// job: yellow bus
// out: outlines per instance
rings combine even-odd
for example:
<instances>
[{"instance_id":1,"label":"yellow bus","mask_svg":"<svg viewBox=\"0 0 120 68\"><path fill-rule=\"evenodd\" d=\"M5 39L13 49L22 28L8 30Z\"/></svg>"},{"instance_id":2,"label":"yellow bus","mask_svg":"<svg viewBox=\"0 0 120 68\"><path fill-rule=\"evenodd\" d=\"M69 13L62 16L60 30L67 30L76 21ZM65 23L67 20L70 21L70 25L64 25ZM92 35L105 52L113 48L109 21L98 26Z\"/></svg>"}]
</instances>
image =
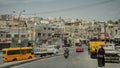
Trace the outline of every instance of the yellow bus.
<instances>
[{"instance_id":1,"label":"yellow bus","mask_svg":"<svg viewBox=\"0 0 120 68\"><path fill-rule=\"evenodd\" d=\"M22 60L34 58L35 56L33 53L32 47L23 47L19 48L21 47L17 47L15 48L8 48L2 49L3 55L3 61L6 62L13 61Z\"/></svg>"}]
</instances>

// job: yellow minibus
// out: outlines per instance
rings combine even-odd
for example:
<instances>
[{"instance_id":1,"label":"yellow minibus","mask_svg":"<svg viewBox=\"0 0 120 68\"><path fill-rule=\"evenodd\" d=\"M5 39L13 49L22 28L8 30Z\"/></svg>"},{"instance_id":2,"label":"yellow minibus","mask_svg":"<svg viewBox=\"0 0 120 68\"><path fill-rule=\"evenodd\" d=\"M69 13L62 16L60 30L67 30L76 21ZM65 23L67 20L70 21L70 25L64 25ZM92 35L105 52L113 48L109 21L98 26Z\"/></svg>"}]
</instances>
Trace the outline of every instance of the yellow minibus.
<instances>
[{"instance_id":1,"label":"yellow minibus","mask_svg":"<svg viewBox=\"0 0 120 68\"><path fill-rule=\"evenodd\" d=\"M22 60L34 58L36 56L33 54L33 50L32 47L17 47L15 48L8 48L2 49L3 55L3 61L6 62L13 61Z\"/></svg>"}]
</instances>

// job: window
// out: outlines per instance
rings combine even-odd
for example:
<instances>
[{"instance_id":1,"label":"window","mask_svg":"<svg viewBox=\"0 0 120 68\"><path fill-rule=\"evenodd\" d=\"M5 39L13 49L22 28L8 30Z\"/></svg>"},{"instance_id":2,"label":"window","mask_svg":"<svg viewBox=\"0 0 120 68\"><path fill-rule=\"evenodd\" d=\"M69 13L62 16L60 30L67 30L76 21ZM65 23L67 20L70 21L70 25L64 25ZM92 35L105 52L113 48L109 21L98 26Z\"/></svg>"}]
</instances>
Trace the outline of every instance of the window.
<instances>
[{"instance_id":1,"label":"window","mask_svg":"<svg viewBox=\"0 0 120 68\"><path fill-rule=\"evenodd\" d=\"M25 49L27 50L22 50L22 52L23 54L28 53L33 53L32 49Z\"/></svg>"},{"instance_id":2,"label":"window","mask_svg":"<svg viewBox=\"0 0 120 68\"><path fill-rule=\"evenodd\" d=\"M44 27L44 30L46 30L46 27Z\"/></svg>"},{"instance_id":3,"label":"window","mask_svg":"<svg viewBox=\"0 0 120 68\"><path fill-rule=\"evenodd\" d=\"M2 33L0 36L2 37L3 35Z\"/></svg>"},{"instance_id":4,"label":"window","mask_svg":"<svg viewBox=\"0 0 120 68\"><path fill-rule=\"evenodd\" d=\"M50 30L50 27L48 27L48 30Z\"/></svg>"},{"instance_id":5,"label":"window","mask_svg":"<svg viewBox=\"0 0 120 68\"><path fill-rule=\"evenodd\" d=\"M21 35L22 38L25 38L25 35Z\"/></svg>"},{"instance_id":6,"label":"window","mask_svg":"<svg viewBox=\"0 0 120 68\"><path fill-rule=\"evenodd\" d=\"M22 54L26 54L27 52L27 50L22 50L21 52Z\"/></svg>"},{"instance_id":7,"label":"window","mask_svg":"<svg viewBox=\"0 0 120 68\"><path fill-rule=\"evenodd\" d=\"M27 50L22 50L21 53L24 54L28 53L32 53L32 49L25 49Z\"/></svg>"},{"instance_id":8,"label":"window","mask_svg":"<svg viewBox=\"0 0 120 68\"><path fill-rule=\"evenodd\" d=\"M15 39L16 38L20 36L17 34L14 35Z\"/></svg>"},{"instance_id":9,"label":"window","mask_svg":"<svg viewBox=\"0 0 120 68\"><path fill-rule=\"evenodd\" d=\"M45 36L45 33L43 33L43 36Z\"/></svg>"},{"instance_id":10,"label":"window","mask_svg":"<svg viewBox=\"0 0 120 68\"><path fill-rule=\"evenodd\" d=\"M51 29L54 30L54 28Z\"/></svg>"},{"instance_id":11,"label":"window","mask_svg":"<svg viewBox=\"0 0 120 68\"><path fill-rule=\"evenodd\" d=\"M38 36L41 36L41 33L38 33Z\"/></svg>"},{"instance_id":12,"label":"window","mask_svg":"<svg viewBox=\"0 0 120 68\"><path fill-rule=\"evenodd\" d=\"M48 34L48 36L51 36L51 34Z\"/></svg>"},{"instance_id":13,"label":"window","mask_svg":"<svg viewBox=\"0 0 120 68\"><path fill-rule=\"evenodd\" d=\"M33 52L32 49L28 49L27 52L28 53L32 53Z\"/></svg>"},{"instance_id":14,"label":"window","mask_svg":"<svg viewBox=\"0 0 120 68\"><path fill-rule=\"evenodd\" d=\"M20 50L10 50L9 52L8 50L8 55L19 54L20 54Z\"/></svg>"},{"instance_id":15,"label":"window","mask_svg":"<svg viewBox=\"0 0 120 68\"><path fill-rule=\"evenodd\" d=\"M75 33L78 33L77 29L76 31L75 29Z\"/></svg>"},{"instance_id":16,"label":"window","mask_svg":"<svg viewBox=\"0 0 120 68\"><path fill-rule=\"evenodd\" d=\"M3 51L3 54L6 54L6 51Z\"/></svg>"},{"instance_id":17,"label":"window","mask_svg":"<svg viewBox=\"0 0 120 68\"><path fill-rule=\"evenodd\" d=\"M29 34L27 34L27 37L29 37Z\"/></svg>"},{"instance_id":18,"label":"window","mask_svg":"<svg viewBox=\"0 0 120 68\"><path fill-rule=\"evenodd\" d=\"M11 37L11 34L7 34L6 37L9 38Z\"/></svg>"}]
</instances>

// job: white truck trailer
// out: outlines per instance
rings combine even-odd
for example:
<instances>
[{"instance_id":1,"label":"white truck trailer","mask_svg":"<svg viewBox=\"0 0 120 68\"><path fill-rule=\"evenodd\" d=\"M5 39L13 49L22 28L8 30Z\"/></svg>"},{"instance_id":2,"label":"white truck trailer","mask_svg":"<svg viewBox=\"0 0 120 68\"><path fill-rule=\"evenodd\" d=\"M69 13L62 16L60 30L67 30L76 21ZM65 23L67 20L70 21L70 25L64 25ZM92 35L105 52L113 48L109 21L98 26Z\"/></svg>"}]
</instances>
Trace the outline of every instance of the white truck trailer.
<instances>
[{"instance_id":1,"label":"white truck trailer","mask_svg":"<svg viewBox=\"0 0 120 68\"><path fill-rule=\"evenodd\" d=\"M47 45L49 46L38 47L34 47L33 51L34 49L34 53L36 56L40 56L40 57L48 55L53 55L54 54L55 55L59 52L55 45Z\"/></svg>"}]
</instances>

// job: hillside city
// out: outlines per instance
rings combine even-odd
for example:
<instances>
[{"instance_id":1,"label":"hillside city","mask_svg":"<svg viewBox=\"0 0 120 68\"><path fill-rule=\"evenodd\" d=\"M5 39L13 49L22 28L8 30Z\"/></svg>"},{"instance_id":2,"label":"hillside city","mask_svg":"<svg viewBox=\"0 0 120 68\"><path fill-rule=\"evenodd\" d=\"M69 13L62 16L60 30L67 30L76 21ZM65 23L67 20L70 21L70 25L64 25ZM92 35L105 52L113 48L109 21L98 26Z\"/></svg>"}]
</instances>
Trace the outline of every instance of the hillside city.
<instances>
[{"instance_id":1,"label":"hillside city","mask_svg":"<svg viewBox=\"0 0 120 68\"><path fill-rule=\"evenodd\" d=\"M73 68L73 65L67 63L69 61L76 63L77 67L79 67L79 61L76 62L76 59L78 59L82 62L81 57L85 62L82 63L84 64L88 64L87 66L85 65L80 65L84 68L88 67L95 68L96 65L97 67L96 60L95 60L91 58L95 58L94 55L96 56L97 51L96 50L99 46L100 45L109 46L111 47L114 43L113 49L107 52L106 50L106 58L110 58L108 59L104 59L112 62L120 62L120 50L119 53L116 47L114 47L114 46L118 46L119 48L120 40L120 28L119 30L120 25L120 21L119 20L115 21L110 20L105 22L101 21L95 21L97 20L89 21L80 19L70 18L65 19L61 17L50 17L46 18L40 17L28 17L24 15L15 16L6 14L0 16L0 51L2 51L2 53L0 55L4 55L3 60L0 59L0 62L4 65L0 65L0 68L6 68L11 67L16 68L18 64L19 65L18 68L21 68L23 63L23 67L29 67L33 68L34 65L39 63L43 58L40 57L56 56L56 57L49 59L46 58L44 62L48 63L49 62L50 63L50 61L53 61L53 62L53 64L58 64L55 66L59 66L58 62L59 60L62 65L63 65L63 68L66 68L66 64L64 64L64 62L57 59L57 58L61 58L61 60L65 60L60 56L64 54L64 50L67 46L70 50L70 56L68 59L68 61L66 59L65 61L70 68ZM113 64L115 63L108 64L107 62L107 68L114 68L114 66L119 67L119 64ZM8 56L13 55L15 54L17 56L12 58L12 56L11 57L11 59L6 57L6 53ZM28 65L24 65L24 63L28 63L34 61L37 60L37 62L35 62L32 64ZM95 41L90 40L93 38L97 38L99 40L93 40ZM74 49L76 49L76 52L84 52L82 53L75 53ZM94 64L92 65L87 62L90 61ZM71 59L74 57L77 57L73 60ZM49 64L48 65L52 68L51 64ZM16 54L20 55L19 58ZM38 68L40 67L38 66L34 66ZM106 40L107 42L109 44L106 44ZM21 57L24 59L19 59ZM18 60L23 60L19 62ZM44 65L41 65L40 63L40 65L44 67ZM108 57L113 57L113 59L111 58ZM8 61L12 61L13 62L8 62ZM115 38L117 39L115 42ZM56 61L55 61L52 60L58 60ZM103 35L103 36L100 35L104 34ZM101 38L102 40L102 41L100 40ZM56 48L53 47L57 46L56 47ZM20 48L20 49L17 48L21 47ZM42 60L41 63L43 63ZM31 47L33 48L28 48ZM78 50L81 49L83 50ZM114 51L116 52L111 52Z\"/></svg>"},{"instance_id":2,"label":"hillside city","mask_svg":"<svg viewBox=\"0 0 120 68\"><path fill-rule=\"evenodd\" d=\"M19 39L22 42L30 40L37 41L39 41L39 44L43 42L47 42L47 41L60 38L64 38L67 37L72 43L70 44L75 45L75 39L81 38L82 39L86 39L90 38L94 36L98 36L96 35L101 32L105 32L108 33L111 39L115 37L113 36L120 35L120 30L118 28L118 21L114 22L110 20L106 22L95 21L95 20L90 22L90 21L81 20L77 19L73 19L69 18L68 19L64 19L61 17L54 17L56 18L51 17L47 18L37 17L26 17L23 15L22 17L22 15L18 17L19 16L5 15L1 15L0 20L0 39L7 39L11 40L15 42L18 42Z\"/></svg>"}]
</instances>

